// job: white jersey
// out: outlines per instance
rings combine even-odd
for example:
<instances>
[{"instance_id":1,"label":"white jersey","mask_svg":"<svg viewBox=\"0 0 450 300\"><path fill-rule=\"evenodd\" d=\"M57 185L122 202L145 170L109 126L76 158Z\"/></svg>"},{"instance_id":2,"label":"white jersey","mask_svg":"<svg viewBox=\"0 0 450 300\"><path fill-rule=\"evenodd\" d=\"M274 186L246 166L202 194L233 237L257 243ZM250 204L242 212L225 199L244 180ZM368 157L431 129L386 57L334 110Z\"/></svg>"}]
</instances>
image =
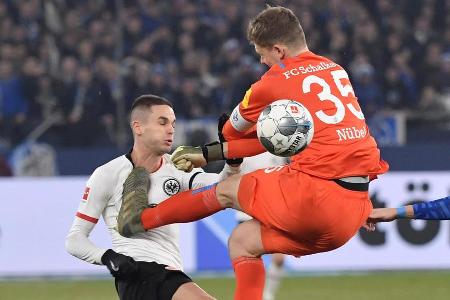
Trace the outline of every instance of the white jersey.
<instances>
[{"instance_id":1,"label":"white jersey","mask_svg":"<svg viewBox=\"0 0 450 300\"><path fill-rule=\"evenodd\" d=\"M240 167L240 174L246 174L252 172L259 169L263 169L287 164L289 162L289 158L282 157L274 155L268 152L265 152L258 155L244 158L243 162ZM236 211L236 218L238 222L243 222L251 219L252 217L240 211Z\"/></svg>"},{"instance_id":2,"label":"white jersey","mask_svg":"<svg viewBox=\"0 0 450 300\"><path fill-rule=\"evenodd\" d=\"M285 165L289 162L289 158L284 157L276 156L268 152L266 152L250 157L244 158L243 162L240 167L240 174L246 174L252 172L258 169L263 169L276 166Z\"/></svg>"},{"instance_id":3,"label":"white jersey","mask_svg":"<svg viewBox=\"0 0 450 300\"><path fill-rule=\"evenodd\" d=\"M133 257L137 261L155 262L168 265L182 270L182 262L178 244L179 234L178 224L172 224L164 226L127 238L120 235L117 230L117 218L122 202L121 198L123 189L123 183L133 168L133 164L128 156L123 155L97 168L89 179L73 224L66 241L66 248L71 254L90 263L101 264L101 257L106 250L95 246L87 238L102 214L104 220L112 238L112 248L116 252ZM161 167L155 172L150 174L151 187L149 193L149 203L159 203L179 192L194 188L198 188L219 181L233 172L227 165L220 174L210 173L204 173L202 169L195 169L189 173L177 170L171 161L169 155L164 155Z\"/></svg>"}]
</instances>

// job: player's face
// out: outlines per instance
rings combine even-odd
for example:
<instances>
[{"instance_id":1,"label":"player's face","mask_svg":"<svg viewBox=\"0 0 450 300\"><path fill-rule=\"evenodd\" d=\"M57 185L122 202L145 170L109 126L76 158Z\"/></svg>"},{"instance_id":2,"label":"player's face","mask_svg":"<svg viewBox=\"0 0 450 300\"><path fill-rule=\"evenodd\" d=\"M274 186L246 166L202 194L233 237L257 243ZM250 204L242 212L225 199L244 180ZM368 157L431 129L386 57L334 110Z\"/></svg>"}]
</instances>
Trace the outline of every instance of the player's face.
<instances>
[{"instance_id":1,"label":"player's face","mask_svg":"<svg viewBox=\"0 0 450 300\"><path fill-rule=\"evenodd\" d=\"M260 62L270 67L280 62L284 58L285 54L283 49L282 49L277 45L276 45L272 47L262 47L255 44L255 49L256 53L260 56Z\"/></svg>"},{"instance_id":2,"label":"player's face","mask_svg":"<svg viewBox=\"0 0 450 300\"><path fill-rule=\"evenodd\" d=\"M170 152L172 146L174 135L176 118L173 110L170 106L164 105L154 105L148 111L146 122L141 125L142 129L142 138L145 145L159 155L162 155Z\"/></svg>"}]
</instances>

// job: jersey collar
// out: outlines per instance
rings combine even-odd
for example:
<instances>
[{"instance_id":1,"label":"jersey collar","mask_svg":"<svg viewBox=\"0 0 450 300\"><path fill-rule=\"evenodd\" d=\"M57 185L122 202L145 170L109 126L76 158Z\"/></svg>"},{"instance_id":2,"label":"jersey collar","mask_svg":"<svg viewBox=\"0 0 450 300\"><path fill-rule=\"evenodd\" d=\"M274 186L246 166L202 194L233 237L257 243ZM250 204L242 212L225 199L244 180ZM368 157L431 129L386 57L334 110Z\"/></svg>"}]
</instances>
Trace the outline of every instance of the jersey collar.
<instances>
[{"instance_id":1,"label":"jersey collar","mask_svg":"<svg viewBox=\"0 0 450 300\"><path fill-rule=\"evenodd\" d=\"M313 54L311 51L307 50L308 51L305 51L296 56L292 57L289 57L282 60L281 63L284 65L286 65L292 62L293 61L301 60L307 58L305 57L309 56Z\"/></svg>"},{"instance_id":2,"label":"jersey collar","mask_svg":"<svg viewBox=\"0 0 450 300\"><path fill-rule=\"evenodd\" d=\"M134 169L135 165L132 159L131 155L133 148L131 148L125 156L131 163ZM161 158L159 167L152 173L154 173L160 170L163 165L165 160L164 156L161 157Z\"/></svg>"},{"instance_id":3,"label":"jersey collar","mask_svg":"<svg viewBox=\"0 0 450 300\"><path fill-rule=\"evenodd\" d=\"M135 166L133 161L132 160L131 153L133 149L132 147L126 155L125 153L125 156L131 163L134 169Z\"/></svg>"}]
</instances>

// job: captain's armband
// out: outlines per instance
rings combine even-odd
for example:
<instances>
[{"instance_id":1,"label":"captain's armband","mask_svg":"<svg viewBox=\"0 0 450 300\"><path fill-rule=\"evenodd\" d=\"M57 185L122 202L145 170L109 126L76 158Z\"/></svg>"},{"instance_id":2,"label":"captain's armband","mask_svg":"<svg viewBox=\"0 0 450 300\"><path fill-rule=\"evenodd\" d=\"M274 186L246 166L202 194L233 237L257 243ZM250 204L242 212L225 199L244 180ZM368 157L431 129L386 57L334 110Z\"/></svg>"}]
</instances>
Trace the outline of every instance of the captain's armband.
<instances>
[{"instance_id":1,"label":"captain's armband","mask_svg":"<svg viewBox=\"0 0 450 300\"><path fill-rule=\"evenodd\" d=\"M245 132L249 129L255 124L253 123L248 121L241 115L239 105L234 108L234 109L229 119L232 126L236 131L241 132Z\"/></svg>"}]
</instances>

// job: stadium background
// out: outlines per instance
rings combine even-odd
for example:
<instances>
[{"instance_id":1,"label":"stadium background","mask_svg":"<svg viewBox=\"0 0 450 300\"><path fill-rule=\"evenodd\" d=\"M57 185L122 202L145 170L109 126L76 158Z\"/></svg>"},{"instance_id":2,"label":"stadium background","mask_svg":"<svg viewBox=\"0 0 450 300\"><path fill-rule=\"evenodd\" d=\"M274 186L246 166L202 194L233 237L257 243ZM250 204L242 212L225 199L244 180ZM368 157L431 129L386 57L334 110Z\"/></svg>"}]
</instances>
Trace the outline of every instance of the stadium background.
<instances>
[{"instance_id":1,"label":"stadium background","mask_svg":"<svg viewBox=\"0 0 450 300\"><path fill-rule=\"evenodd\" d=\"M178 120L175 144L198 144L216 139L216 118L223 111L230 111L240 100L249 86L265 71L244 36L248 18L264 8L265 2L256 0L235 1L197 0L149 1L2 0L0 7L0 175L0 226L0 299L110 299L114 297L113 287L104 268L88 265L69 256L64 250L64 239L81 196L85 180L95 167L128 150L131 144L126 114L132 100L143 92L162 95L173 101ZM391 165L391 172L370 186L372 199L377 206L391 206L449 195L450 189L450 0L362 0L300 1L266 1L273 5L284 5L293 9L300 18L312 51L332 58L347 69L371 130L381 147L383 156ZM376 234L362 232L343 248L330 253L288 260L288 278L282 285L280 299L373 299L382 297L402 299L447 299L450 295L449 222L405 222L380 225ZM199 222L183 226L183 253L187 270L202 278L199 283L220 299L231 299L232 282L226 251L226 238L235 223L232 212L225 212ZM107 247L108 238L100 224L91 238ZM411 291L407 284L422 283L425 289ZM209 170L221 169L216 163Z\"/></svg>"}]
</instances>

